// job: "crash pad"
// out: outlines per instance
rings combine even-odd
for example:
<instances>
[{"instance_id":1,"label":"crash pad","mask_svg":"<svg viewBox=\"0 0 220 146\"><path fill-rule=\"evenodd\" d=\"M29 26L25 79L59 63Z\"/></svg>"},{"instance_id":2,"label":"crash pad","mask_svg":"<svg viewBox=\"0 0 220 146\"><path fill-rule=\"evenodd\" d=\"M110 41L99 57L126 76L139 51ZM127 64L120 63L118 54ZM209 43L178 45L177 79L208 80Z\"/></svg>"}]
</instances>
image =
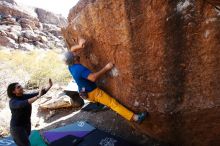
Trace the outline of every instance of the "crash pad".
<instances>
[{"instance_id":1,"label":"crash pad","mask_svg":"<svg viewBox=\"0 0 220 146\"><path fill-rule=\"evenodd\" d=\"M103 131L97 129L95 130L86 136L84 138L82 142L77 145L78 146L136 146L133 144L131 144L119 137L117 137Z\"/></svg>"},{"instance_id":2,"label":"crash pad","mask_svg":"<svg viewBox=\"0 0 220 146\"><path fill-rule=\"evenodd\" d=\"M15 142L13 141L12 137L6 137L1 139L0 140L0 146L16 146Z\"/></svg>"},{"instance_id":3,"label":"crash pad","mask_svg":"<svg viewBox=\"0 0 220 146\"><path fill-rule=\"evenodd\" d=\"M40 131L34 130L31 132L31 134L29 138L31 145L32 146L47 146L41 136L39 132ZM17 146L13 140L14 139L10 136L2 139L0 139L0 146Z\"/></svg>"},{"instance_id":4,"label":"crash pad","mask_svg":"<svg viewBox=\"0 0 220 146\"><path fill-rule=\"evenodd\" d=\"M50 144L48 145L51 146L75 146L81 142L82 140L83 139L70 135L68 135L60 139L56 140Z\"/></svg>"},{"instance_id":5,"label":"crash pad","mask_svg":"<svg viewBox=\"0 0 220 146\"><path fill-rule=\"evenodd\" d=\"M78 137L83 137L85 136L94 130L95 130L95 128L86 122L84 121L79 121L77 122L76 122L72 124L61 127L44 132L43 131L43 136L45 140L49 143L50 143L63 137L68 135L72 135Z\"/></svg>"},{"instance_id":6,"label":"crash pad","mask_svg":"<svg viewBox=\"0 0 220 146\"><path fill-rule=\"evenodd\" d=\"M86 122L87 121L78 121L72 124L67 125L65 126L50 130L50 131L57 132L72 131L86 131L90 132L94 130L96 128L94 127Z\"/></svg>"},{"instance_id":7,"label":"crash pad","mask_svg":"<svg viewBox=\"0 0 220 146\"><path fill-rule=\"evenodd\" d=\"M95 103L91 102L90 103L81 109L81 110L91 112L96 112L105 110L108 108L104 105L99 103Z\"/></svg>"},{"instance_id":8,"label":"crash pad","mask_svg":"<svg viewBox=\"0 0 220 146\"><path fill-rule=\"evenodd\" d=\"M40 131L34 130L31 132L31 134L29 138L31 145L32 146L47 146L43 139L42 138L39 132Z\"/></svg>"}]
</instances>

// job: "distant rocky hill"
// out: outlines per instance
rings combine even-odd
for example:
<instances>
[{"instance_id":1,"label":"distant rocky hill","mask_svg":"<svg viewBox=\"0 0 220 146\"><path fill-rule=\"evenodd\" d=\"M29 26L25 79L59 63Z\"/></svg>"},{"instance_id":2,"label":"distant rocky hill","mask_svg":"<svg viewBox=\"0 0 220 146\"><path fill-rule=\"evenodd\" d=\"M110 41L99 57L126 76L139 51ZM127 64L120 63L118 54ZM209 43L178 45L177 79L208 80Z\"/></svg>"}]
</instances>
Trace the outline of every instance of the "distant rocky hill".
<instances>
[{"instance_id":1,"label":"distant rocky hill","mask_svg":"<svg viewBox=\"0 0 220 146\"><path fill-rule=\"evenodd\" d=\"M47 49L55 49L53 48L61 49L65 49L65 44L62 37L60 32L62 27L66 25L66 19L60 15L54 14L45 10L39 8L25 7L18 4L13 0L1 0L0 3L0 46L16 49L27 50L40 49L38 48Z\"/></svg>"}]
</instances>

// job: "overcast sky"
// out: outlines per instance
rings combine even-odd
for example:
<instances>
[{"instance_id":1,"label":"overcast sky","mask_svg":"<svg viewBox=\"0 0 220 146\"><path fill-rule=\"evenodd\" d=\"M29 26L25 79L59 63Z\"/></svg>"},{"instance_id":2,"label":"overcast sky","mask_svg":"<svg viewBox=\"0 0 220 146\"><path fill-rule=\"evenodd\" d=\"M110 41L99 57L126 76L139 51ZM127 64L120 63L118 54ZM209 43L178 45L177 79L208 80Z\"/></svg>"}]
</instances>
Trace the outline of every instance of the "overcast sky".
<instances>
[{"instance_id":1,"label":"overcast sky","mask_svg":"<svg viewBox=\"0 0 220 146\"><path fill-rule=\"evenodd\" d=\"M69 9L73 7L79 0L15 0L16 2L24 4L28 6L32 6L42 8L53 12L59 14L61 14L66 17L68 16Z\"/></svg>"}]
</instances>

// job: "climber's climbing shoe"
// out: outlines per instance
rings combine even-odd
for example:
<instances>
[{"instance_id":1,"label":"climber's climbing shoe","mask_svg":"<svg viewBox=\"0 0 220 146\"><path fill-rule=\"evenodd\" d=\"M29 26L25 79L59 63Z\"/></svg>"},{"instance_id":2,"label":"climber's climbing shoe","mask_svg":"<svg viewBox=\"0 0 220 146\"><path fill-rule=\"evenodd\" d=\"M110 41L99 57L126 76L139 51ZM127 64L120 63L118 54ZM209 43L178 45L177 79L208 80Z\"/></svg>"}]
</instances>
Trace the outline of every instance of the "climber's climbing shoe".
<instances>
[{"instance_id":1,"label":"climber's climbing shoe","mask_svg":"<svg viewBox=\"0 0 220 146\"><path fill-rule=\"evenodd\" d=\"M137 123L141 124L148 115L148 112L144 112L139 114L138 113L138 118Z\"/></svg>"}]
</instances>

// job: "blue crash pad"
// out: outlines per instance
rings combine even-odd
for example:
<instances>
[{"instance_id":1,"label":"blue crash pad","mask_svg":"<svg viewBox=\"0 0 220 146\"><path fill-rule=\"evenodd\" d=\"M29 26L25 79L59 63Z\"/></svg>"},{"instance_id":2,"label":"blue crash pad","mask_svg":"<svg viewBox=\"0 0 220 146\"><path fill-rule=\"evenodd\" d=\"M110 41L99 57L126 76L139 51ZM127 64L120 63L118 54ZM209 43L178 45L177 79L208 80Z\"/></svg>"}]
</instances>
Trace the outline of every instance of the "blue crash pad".
<instances>
[{"instance_id":1,"label":"blue crash pad","mask_svg":"<svg viewBox=\"0 0 220 146\"><path fill-rule=\"evenodd\" d=\"M94 130L95 129L97 129L86 122L84 121L78 121L72 124L70 124L65 126L50 130L51 131L56 132L60 132L75 131L86 131L90 132Z\"/></svg>"},{"instance_id":2,"label":"blue crash pad","mask_svg":"<svg viewBox=\"0 0 220 146\"><path fill-rule=\"evenodd\" d=\"M32 146L46 146L46 145L43 140L39 132L40 131L34 130L31 132L31 134L29 138L31 145ZM13 140L14 139L10 136L2 139L0 139L0 146L17 146Z\"/></svg>"},{"instance_id":3,"label":"blue crash pad","mask_svg":"<svg viewBox=\"0 0 220 146\"><path fill-rule=\"evenodd\" d=\"M5 137L7 138L0 139L0 146L16 146L16 145L13 140L12 137Z\"/></svg>"}]
</instances>

